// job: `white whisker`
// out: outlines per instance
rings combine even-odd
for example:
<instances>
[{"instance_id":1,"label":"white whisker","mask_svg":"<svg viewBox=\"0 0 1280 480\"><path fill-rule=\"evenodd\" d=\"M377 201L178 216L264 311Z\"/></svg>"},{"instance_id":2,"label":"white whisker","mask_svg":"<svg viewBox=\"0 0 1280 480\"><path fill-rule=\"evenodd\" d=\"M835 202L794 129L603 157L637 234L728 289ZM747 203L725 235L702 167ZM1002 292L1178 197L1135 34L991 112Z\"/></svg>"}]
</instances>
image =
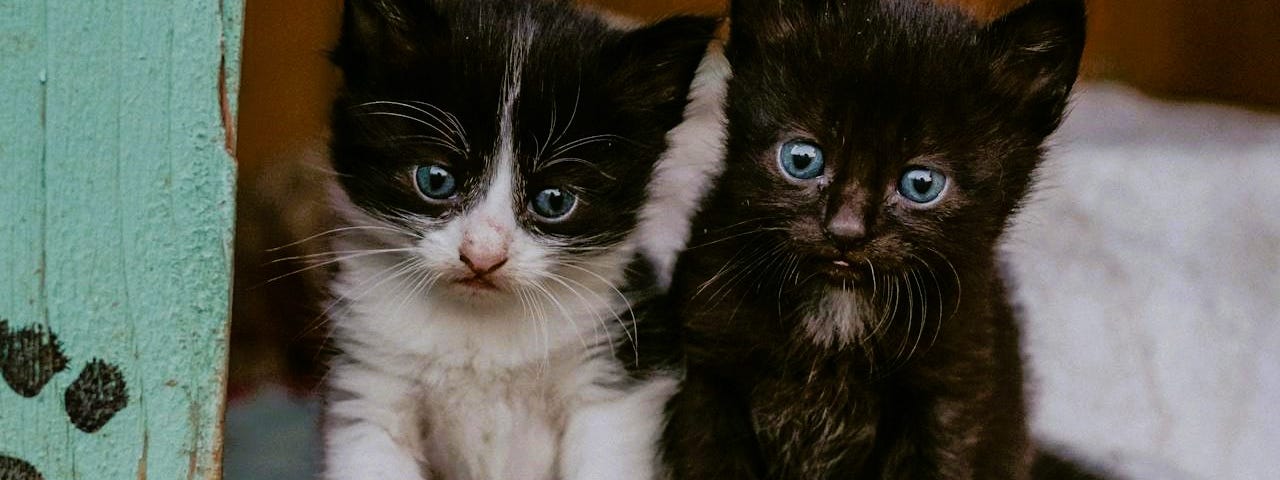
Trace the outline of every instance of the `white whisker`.
<instances>
[{"instance_id":1,"label":"white whisker","mask_svg":"<svg viewBox=\"0 0 1280 480\"><path fill-rule=\"evenodd\" d=\"M405 119L425 126L435 131L445 138L450 136L439 127L422 119L412 116L393 112L383 111L373 111L365 113L365 115L378 116L387 116Z\"/></svg>"},{"instance_id":2,"label":"white whisker","mask_svg":"<svg viewBox=\"0 0 1280 480\"><path fill-rule=\"evenodd\" d=\"M294 246L320 238L325 236L338 234L358 230L385 230L400 234L407 233L398 229L382 226L371 225L367 226L353 226L337 228L315 234L291 243L263 250L270 253Z\"/></svg>"},{"instance_id":3,"label":"white whisker","mask_svg":"<svg viewBox=\"0 0 1280 480\"><path fill-rule=\"evenodd\" d=\"M327 260L304 267L272 278L260 284L265 285L288 277L348 260L358 258L381 254L392 253L399 251L408 251L404 250L396 249L394 250L377 250L354 253L344 256Z\"/></svg>"},{"instance_id":4,"label":"white whisker","mask_svg":"<svg viewBox=\"0 0 1280 480\"><path fill-rule=\"evenodd\" d=\"M444 114L454 123L447 122L439 116L415 105L392 101L372 101L359 105L363 107L378 105L386 105L403 107L421 113L440 125L444 126L444 130L437 125L415 117L408 117L433 129L456 147L455 140L460 140L464 147L457 149L461 152L469 151L469 147L461 125L453 115L429 103L417 101L411 103L435 109ZM399 115L389 112L380 112L395 115Z\"/></svg>"}]
</instances>

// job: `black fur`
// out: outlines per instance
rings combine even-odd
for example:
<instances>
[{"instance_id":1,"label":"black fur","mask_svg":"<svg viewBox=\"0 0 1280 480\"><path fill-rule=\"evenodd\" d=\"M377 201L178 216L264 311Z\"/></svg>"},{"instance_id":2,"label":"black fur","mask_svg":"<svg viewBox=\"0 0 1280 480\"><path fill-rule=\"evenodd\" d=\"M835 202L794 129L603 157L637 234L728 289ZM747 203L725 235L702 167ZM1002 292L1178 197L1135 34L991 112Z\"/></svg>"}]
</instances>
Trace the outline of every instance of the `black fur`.
<instances>
[{"instance_id":1,"label":"black fur","mask_svg":"<svg viewBox=\"0 0 1280 480\"><path fill-rule=\"evenodd\" d=\"M1101 474L1101 469L1082 466L1069 459L1054 453L1043 452L1034 460L1032 468L1032 478L1038 480L1102 480L1112 477Z\"/></svg>"},{"instance_id":2,"label":"black fur","mask_svg":"<svg viewBox=\"0 0 1280 480\"><path fill-rule=\"evenodd\" d=\"M920 0L734 0L728 56L734 72L729 89L726 169L695 220L690 248L679 259L672 291L683 322L689 377L670 407L671 418L666 436L667 459L676 479L1028 479L1034 453L1026 430L1018 331L994 250L1010 216L1029 189L1046 137L1059 126L1076 75L1084 41L1084 0L1037 0L986 26L955 9ZM814 303L829 291L846 288L869 300L872 310L855 342L822 344L802 326ZM947 174L951 189L938 205L920 209L895 196L896 183L908 166L929 166ZM780 144L797 138L822 146L828 163L824 176L810 183L784 179L775 160ZM838 215L856 219L867 234L853 242L831 240L828 226Z\"/></svg>"},{"instance_id":3,"label":"black fur","mask_svg":"<svg viewBox=\"0 0 1280 480\"><path fill-rule=\"evenodd\" d=\"M612 348L613 356L626 367L631 380L644 380L656 373L667 373L678 371L683 357L679 340L679 325L671 314L670 298L658 287L659 283L653 263L643 255L637 255L628 267L627 286L623 293L629 303L630 309L623 321L633 325L630 333Z\"/></svg>"},{"instance_id":4,"label":"black fur","mask_svg":"<svg viewBox=\"0 0 1280 480\"><path fill-rule=\"evenodd\" d=\"M514 107L514 138L520 195L531 195L546 187L568 188L580 197L577 210L563 222L539 222L527 211L522 219L530 230L584 250L615 244L634 229L653 167L666 146L665 133L681 121L691 79L716 26L716 20L697 17L675 17L633 32L622 32L577 11L569 2L520 0L347 0L341 41L331 55L346 80L333 109L332 159L342 185L356 206L391 223L405 225L409 216L445 219L462 211L485 190L498 149L504 86L512 65L513 42L532 38L523 65L521 89ZM413 167L432 164L450 168L462 184L458 201L427 202L414 187ZM592 136L600 139L560 152L558 157L577 159L548 166L555 149ZM436 136L462 147L460 153L439 145L441 139ZM454 135L450 114L466 135ZM407 117L428 119L433 127Z\"/></svg>"}]
</instances>

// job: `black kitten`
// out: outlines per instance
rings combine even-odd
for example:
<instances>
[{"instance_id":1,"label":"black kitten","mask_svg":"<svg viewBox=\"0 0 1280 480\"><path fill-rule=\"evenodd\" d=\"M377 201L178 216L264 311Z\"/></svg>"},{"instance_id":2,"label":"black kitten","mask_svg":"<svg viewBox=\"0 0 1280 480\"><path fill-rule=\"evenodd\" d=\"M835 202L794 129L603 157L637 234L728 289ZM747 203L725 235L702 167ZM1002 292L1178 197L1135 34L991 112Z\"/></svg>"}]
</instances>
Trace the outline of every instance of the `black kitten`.
<instances>
[{"instance_id":1,"label":"black kitten","mask_svg":"<svg viewBox=\"0 0 1280 480\"><path fill-rule=\"evenodd\" d=\"M684 324L689 368L686 384L669 406L672 418L666 433L668 462L679 479L821 479L826 478L1027 479L1034 454L1027 434L1018 328L1003 285L995 249L1010 216L1029 189L1046 137L1059 127L1077 72L1084 41L1085 14L1082 0L1038 0L986 26L955 9L920 0L735 0L728 56L734 73L727 94L728 140L725 171L695 221L689 249L679 258L673 288Z\"/></svg>"}]
</instances>

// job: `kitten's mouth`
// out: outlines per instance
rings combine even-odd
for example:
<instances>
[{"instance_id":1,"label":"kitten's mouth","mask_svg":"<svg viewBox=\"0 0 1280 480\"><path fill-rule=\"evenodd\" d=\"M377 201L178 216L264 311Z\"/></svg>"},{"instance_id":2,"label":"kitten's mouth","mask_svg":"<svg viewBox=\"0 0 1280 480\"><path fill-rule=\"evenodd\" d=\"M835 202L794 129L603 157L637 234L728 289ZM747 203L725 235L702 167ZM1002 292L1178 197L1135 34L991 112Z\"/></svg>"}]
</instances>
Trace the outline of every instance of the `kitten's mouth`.
<instances>
[{"instance_id":1,"label":"kitten's mouth","mask_svg":"<svg viewBox=\"0 0 1280 480\"><path fill-rule=\"evenodd\" d=\"M820 267L821 271L830 282L834 284L846 284L858 282L865 278L869 272L865 271L867 267L866 263L860 263L846 259L838 258L825 261Z\"/></svg>"},{"instance_id":2,"label":"kitten's mouth","mask_svg":"<svg viewBox=\"0 0 1280 480\"><path fill-rule=\"evenodd\" d=\"M455 281L456 284L465 288L478 291L491 292L499 291L500 289L493 281L485 277L470 277Z\"/></svg>"}]
</instances>

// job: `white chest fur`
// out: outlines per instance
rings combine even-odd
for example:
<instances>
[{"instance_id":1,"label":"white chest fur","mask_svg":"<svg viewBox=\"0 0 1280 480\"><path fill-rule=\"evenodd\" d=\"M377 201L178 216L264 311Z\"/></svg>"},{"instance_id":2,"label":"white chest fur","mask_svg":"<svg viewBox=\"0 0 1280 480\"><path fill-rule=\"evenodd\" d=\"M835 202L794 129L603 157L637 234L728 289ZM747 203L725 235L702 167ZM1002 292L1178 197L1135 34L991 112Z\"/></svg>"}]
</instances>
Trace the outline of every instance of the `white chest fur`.
<instances>
[{"instance_id":1,"label":"white chest fur","mask_svg":"<svg viewBox=\"0 0 1280 480\"><path fill-rule=\"evenodd\" d=\"M499 375L481 375L469 370L450 370L435 372L421 385L424 408L419 415L426 463L437 476L450 479L471 480L504 478L538 480L551 478L556 468L559 438L564 434L567 412L576 402L554 373L559 367L533 367L503 372Z\"/></svg>"},{"instance_id":2,"label":"white chest fur","mask_svg":"<svg viewBox=\"0 0 1280 480\"><path fill-rule=\"evenodd\" d=\"M326 426L326 480L367 478L467 480L581 478L652 479L656 468L656 442L660 435L662 410L676 383L672 378L655 378L638 385L624 381L626 372L608 349L625 336L612 314L604 318L593 295L561 295L556 315L538 316L522 305L481 309L429 296L407 296L393 285L360 290L381 266L363 262L345 270L334 285L335 293L351 300L335 318L335 342L343 352L330 371Z\"/></svg>"}]
</instances>

